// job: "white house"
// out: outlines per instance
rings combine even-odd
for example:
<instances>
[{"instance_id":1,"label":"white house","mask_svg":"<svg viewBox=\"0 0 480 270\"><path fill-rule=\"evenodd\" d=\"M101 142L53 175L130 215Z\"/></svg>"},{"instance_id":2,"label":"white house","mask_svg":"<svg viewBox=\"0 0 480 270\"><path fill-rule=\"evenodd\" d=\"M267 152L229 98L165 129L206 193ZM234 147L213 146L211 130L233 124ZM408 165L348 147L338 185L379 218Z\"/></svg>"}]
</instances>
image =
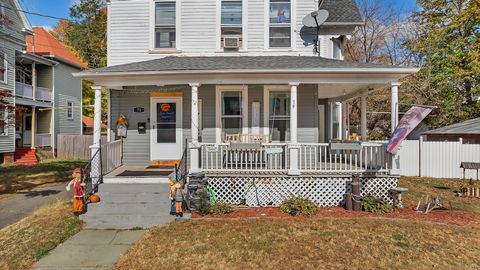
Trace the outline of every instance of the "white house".
<instances>
[{"instance_id":1,"label":"white house","mask_svg":"<svg viewBox=\"0 0 480 270\"><path fill-rule=\"evenodd\" d=\"M109 122L114 124L117 118L123 114L129 124L126 136L123 140L123 164L147 166L174 163L181 159L187 147L189 172L204 171L210 178L210 184L221 200L238 204L244 199L251 206L252 193L250 187L253 180L261 204L278 204L282 196L293 194L309 196L321 205L335 205L343 200L343 195L349 188L351 173L362 174L363 194L373 194L389 198L388 190L397 185L398 179L392 171L392 158L386 153L384 145L370 142L346 143L342 141L348 138L345 101L362 96L362 137L366 139L366 97L371 91L389 85L392 90L392 129L398 121L398 91L400 79L418 70L413 68L348 62L343 61L343 49L345 41L362 20L354 0L326 0L321 8L328 10L329 16L318 32L318 46L314 45L316 37L315 28L302 26L302 19L318 8L318 2L311 0L160 0L111 0L108 4L108 67L81 72L75 75L95 82L96 102L94 151L99 146L100 130L100 92L103 87L109 91ZM116 126L110 126L116 133Z\"/></svg>"}]
</instances>

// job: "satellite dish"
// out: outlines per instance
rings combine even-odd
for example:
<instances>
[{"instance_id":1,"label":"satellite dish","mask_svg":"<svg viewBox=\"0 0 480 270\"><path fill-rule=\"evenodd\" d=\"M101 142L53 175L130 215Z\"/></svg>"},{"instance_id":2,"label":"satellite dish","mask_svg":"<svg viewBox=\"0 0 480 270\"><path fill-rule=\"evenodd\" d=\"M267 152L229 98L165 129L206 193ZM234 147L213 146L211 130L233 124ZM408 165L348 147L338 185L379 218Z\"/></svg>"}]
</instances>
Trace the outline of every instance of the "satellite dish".
<instances>
[{"instance_id":1,"label":"satellite dish","mask_svg":"<svg viewBox=\"0 0 480 270\"><path fill-rule=\"evenodd\" d=\"M304 17L302 21L303 25L307 27L318 27L324 23L327 19L329 15L329 12L326 10L322 9L320 10L311 12Z\"/></svg>"}]
</instances>

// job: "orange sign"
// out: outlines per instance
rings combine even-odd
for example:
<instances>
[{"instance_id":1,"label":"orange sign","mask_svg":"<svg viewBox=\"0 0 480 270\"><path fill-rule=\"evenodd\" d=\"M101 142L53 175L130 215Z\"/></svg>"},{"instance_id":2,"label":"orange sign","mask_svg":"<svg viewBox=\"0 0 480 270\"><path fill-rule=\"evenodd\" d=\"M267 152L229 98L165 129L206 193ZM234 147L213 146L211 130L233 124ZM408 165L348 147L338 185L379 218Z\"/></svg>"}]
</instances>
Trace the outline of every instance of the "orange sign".
<instances>
[{"instance_id":1,"label":"orange sign","mask_svg":"<svg viewBox=\"0 0 480 270\"><path fill-rule=\"evenodd\" d=\"M161 105L161 110L164 112L168 112L170 109L170 104L166 103L162 104Z\"/></svg>"}]
</instances>

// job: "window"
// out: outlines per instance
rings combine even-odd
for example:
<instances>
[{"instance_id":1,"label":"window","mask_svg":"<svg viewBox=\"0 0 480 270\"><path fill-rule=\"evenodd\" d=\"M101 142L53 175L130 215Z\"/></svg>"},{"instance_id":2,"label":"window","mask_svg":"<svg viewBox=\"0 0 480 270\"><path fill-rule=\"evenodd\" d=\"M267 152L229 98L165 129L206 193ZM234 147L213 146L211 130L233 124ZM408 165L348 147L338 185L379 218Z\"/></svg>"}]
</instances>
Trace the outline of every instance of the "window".
<instances>
[{"instance_id":1,"label":"window","mask_svg":"<svg viewBox=\"0 0 480 270\"><path fill-rule=\"evenodd\" d=\"M155 48L176 48L176 2L156 2L155 5Z\"/></svg>"},{"instance_id":2,"label":"window","mask_svg":"<svg viewBox=\"0 0 480 270\"><path fill-rule=\"evenodd\" d=\"M242 36L242 1L222 1L221 4L221 46L224 47L224 39L227 35L227 37L238 37L241 42Z\"/></svg>"},{"instance_id":3,"label":"window","mask_svg":"<svg viewBox=\"0 0 480 270\"><path fill-rule=\"evenodd\" d=\"M8 68L7 55L5 54L0 54L0 82L7 83Z\"/></svg>"},{"instance_id":4,"label":"window","mask_svg":"<svg viewBox=\"0 0 480 270\"><path fill-rule=\"evenodd\" d=\"M3 1L0 1L0 28L4 28L5 24L6 23L8 19L5 14L5 10L4 3Z\"/></svg>"},{"instance_id":5,"label":"window","mask_svg":"<svg viewBox=\"0 0 480 270\"><path fill-rule=\"evenodd\" d=\"M242 113L242 91L225 91L221 93L221 100L222 104L221 107L222 111L221 116L221 123L223 131L227 134L232 134L241 133L243 125L242 124L243 120Z\"/></svg>"},{"instance_id":6,"label":"window","mask_svg":"<svg viewBox=\"0 0 480 270\"><path fill-rule=\"evenodd\" d=\"M342 52L341 54L342 49L341 40L337 38L333 38L332 41L333 48L332 55L333 59L341 59L342 57Z\"/></svg>"},{"instance_id":7,"label":"window","mask_svg":"<svg viewBox=\"0 0 480 270\"><path fill-rule=\"evenodd\" d=\"M73 118L73 102L68 101L67 104L67 119L72 120Z\"/></svg>"},{"instance_id":8,"label":"window","mask_svg":"<svg viewBox=\"0 0 480 270\"><path fill-rule=\"evenodd\" d=\"M8 108L4 106L0 106L0 136L4 136L8 135Z\"/></svg>"},{"instance_id":9,"label":"window","mask_svg":"<svg viewBox=\"0 0 480 270\"><path fill-rule=\"evenodd\" d=\"M290 0L270 0L269 33L269 47L274 48L291 47L291 7Z\"/></svg>"},{"instance_id":10,"label":"window","mask_svg":"<svg viewBox=\"0 0 480 270\"><path fill-rule=\"evenodd\" d=\"M269 94L269 125L270 135L271 141L277 141L284 142L289 140L290 124L290 92L286 91L270 91Z\"/></svg>"}]
</instances>

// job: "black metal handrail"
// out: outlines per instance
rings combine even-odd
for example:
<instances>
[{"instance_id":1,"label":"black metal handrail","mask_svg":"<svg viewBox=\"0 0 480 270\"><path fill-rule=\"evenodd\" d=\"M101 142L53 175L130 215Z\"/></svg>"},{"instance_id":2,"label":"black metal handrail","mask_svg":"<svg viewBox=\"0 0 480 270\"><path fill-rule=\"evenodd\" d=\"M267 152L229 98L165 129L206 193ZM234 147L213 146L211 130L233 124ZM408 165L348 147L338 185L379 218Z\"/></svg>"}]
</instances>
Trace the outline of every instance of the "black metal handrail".
<instances>
[{"instance_id":1,"label":"black metal handrail","mask_svg":"<svg viewBox=\"0 0 480 270\"><path fill-rule=\"evenodd\" d=\"M179 163L175 165L175 172L176 182L181 182L185 183L187 181L185 181L188 174L188 166L187 162L188 156L188 140L185 140L185 146L183 152L182 157Z\"/></svg>"},{"instance_id":2,"label":"black metal handrail","mask_svg":"<svg viewBox=\"0 0 480 270\"><path fill-rule=\"evenodd\" d=\"M88 196L97 192L98 192L98 187L103 181L102 165L101 150L101 146L92 157L89 161L82 169L82 179L85 184L85 194ZM98 162L100 166L91 166Z\"/></svg>"}]
</instances>

